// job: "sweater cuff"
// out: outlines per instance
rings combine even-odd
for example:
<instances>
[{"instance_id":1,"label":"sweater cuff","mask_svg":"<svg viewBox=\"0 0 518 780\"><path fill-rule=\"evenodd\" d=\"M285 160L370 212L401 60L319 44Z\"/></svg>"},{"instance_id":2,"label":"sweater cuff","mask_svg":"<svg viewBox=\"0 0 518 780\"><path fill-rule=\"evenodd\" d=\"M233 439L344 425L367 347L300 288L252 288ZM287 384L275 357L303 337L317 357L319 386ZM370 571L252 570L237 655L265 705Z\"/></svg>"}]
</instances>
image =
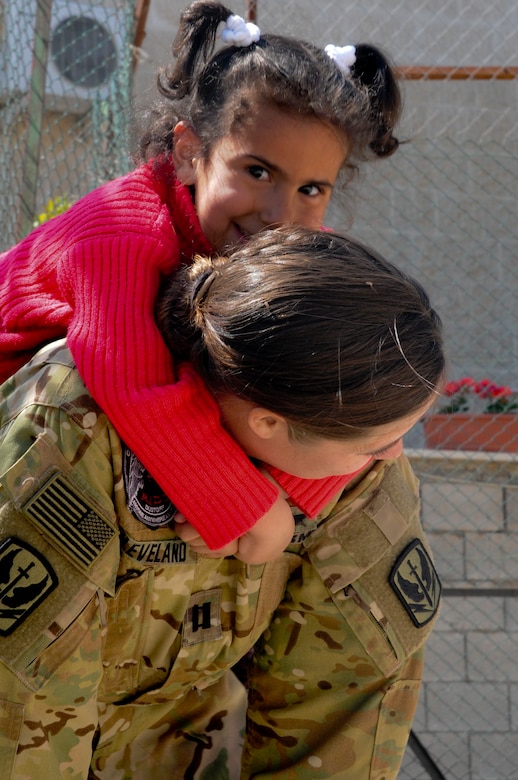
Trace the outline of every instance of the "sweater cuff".
<instances>
[{"instance_id":1,"label":"sweater cuff","mask_svg":"<svg viewBox=\"0 0 518 780\"><path fill-rule=\"evenodd\" d=\"M342 491L349 481L365 468L365 466L349 474L336 476L320 479L304 479L288 474L266 464L266 469L280 486L286 491L294 504L310 519L314 519L319 513L335 496Z\"/></svg>"}]
</instances>

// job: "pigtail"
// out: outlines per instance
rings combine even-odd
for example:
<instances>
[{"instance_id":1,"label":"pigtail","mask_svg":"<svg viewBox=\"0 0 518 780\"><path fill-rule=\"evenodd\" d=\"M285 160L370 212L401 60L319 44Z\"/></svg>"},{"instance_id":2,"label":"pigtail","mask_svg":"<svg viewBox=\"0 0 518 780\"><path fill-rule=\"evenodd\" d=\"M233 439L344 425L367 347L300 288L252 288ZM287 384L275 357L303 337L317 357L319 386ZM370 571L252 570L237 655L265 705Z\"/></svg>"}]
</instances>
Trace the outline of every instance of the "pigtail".
<instances>
[{"instance_id":1,"label":"pigtail","mask_svg":"<svg viewBox=\"0 0 518 780\"><path fill-rule=\"evenodd\" d=\"M377 48L368 44L357 44L356 49L356 60L351 69L351 74L353 78L367 89L369 94L371 118L374 126L374 136L369 145L372 151L379 157L387 157L391 155L398 149L399 143L398 139L393 135L393 131L401 115L402 109L402 100L400 90L395 77L393 68L384 54Z\"/></svg>"},{"instance_id":2,"label":"pigtail","mask_svg":"<svg viewBox=\"0 0 518 780\"><path fill-rule=\"evenodd\" d=\"M218 25L232 15L232 11L219 2L206 2L202 0L197 0L184 10L180 18L179 28L173 43L172 49L175 62L171 67L160 70L157 79L158 88L161 94L170 99L181 99L190 94L193 86L196 82L200 70L212 55L215 48Z\"/></svg>"}]
</instances>

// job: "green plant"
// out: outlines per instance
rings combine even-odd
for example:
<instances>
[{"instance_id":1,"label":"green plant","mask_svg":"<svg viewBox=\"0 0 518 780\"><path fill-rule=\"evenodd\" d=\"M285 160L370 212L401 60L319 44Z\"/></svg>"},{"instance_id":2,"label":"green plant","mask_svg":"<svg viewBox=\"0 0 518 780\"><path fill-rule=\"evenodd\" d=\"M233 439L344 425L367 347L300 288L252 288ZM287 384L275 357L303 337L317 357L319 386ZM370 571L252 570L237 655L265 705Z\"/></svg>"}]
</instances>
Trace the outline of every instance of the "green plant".
<instances>
[{"instance_id":1,"label":"green plant","mask_svg":"<svg viewBox=\"0 0 518 780\"><path fill-rule=\"evenodd\" d=\"M35 221L32 226L36 227L51 219L51 218L67 211L71 204L67 197L63 196L57 196L57 197L49 199L44 208L44 211L40 213Z\"/></svg>"}]
</instances>

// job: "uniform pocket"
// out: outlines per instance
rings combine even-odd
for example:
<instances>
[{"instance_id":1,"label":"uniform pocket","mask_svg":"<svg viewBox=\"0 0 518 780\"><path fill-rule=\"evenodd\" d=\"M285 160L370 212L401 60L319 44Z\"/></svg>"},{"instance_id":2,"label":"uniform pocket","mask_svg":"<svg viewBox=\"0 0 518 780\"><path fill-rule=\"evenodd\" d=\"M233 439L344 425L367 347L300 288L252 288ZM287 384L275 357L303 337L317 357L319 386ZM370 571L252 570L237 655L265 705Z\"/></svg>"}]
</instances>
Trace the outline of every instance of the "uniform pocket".
<instances>
[{"instance_id":1,"label":"uniform pocket","mask_svg":"<svg viewBox=\"0 0 518 780\"><path fill-rule=\"evenodd\" d=\"M128 572L125 579L119 583L115 597L106 600L106 614L107 630L104 638L103 657L103 678L100 694L102 700L109 701L121 699L135 694L141 684L147 687L159 687L168 672L168 665L162 667L154 661L154 657L151 651L150 622L153 595L154 573L152 567L140 571ZM165 626L167 635L163 637L165 645L172 640L168 630Z\"/></svg>"},{"instance_id":2,"label":"uniform pocket","mask_svg":"<svg viewBox=\"0 0 518 780\"><path fill-rule=\"evenodd\" d=\"M367 484L367 488L349 505L345 499L338 504L336 510L305 543L311 564L327 589L336 607L346 620L371 658L386 677L390 677L425 641L433 627L439 606L441 588L419 520L419 505L416 482L408 479L400 463L393 463L380 472L380 479Z\"/></svg>"},{"instance_id":3,"label":"uniform pocket","mask_svg":"<svg viewBox=\"0 0 518 780\"><path fill-rule=\"evenodd\" d=\"M372 759L371 776L372 780L396 780L407 743L409 733L417 705L420 685L420 680L406 678L398 680L392 683L383 696L375 736L374 750Z\"/></svg>"},{"instance_id":4,"label":"uniform pocket","mask_svg":"<svg viewBox=\"0 0 518 780\"><path fill-rule=\"evenodd\" d=\"M0 568L2 575L0 633L0 659L31 691L37 691L78 645L89 628L97 611L96 586L57 552L9 502L0 507Z\"/></svg>"}]
</instances>

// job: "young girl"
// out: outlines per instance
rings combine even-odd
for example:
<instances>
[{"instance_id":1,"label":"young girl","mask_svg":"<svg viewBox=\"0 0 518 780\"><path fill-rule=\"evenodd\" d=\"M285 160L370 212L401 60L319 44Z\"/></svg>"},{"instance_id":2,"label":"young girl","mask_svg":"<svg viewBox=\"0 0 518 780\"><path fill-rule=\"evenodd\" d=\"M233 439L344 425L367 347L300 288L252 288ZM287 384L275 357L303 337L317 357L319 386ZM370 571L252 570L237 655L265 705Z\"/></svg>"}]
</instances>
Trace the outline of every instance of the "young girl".
<instances>
[{"instance_id":1,"label":"young girl","mask_svg":"<svg viewBox=\"0 0 518 780\"><path fill-rule=\"evenodd\" d=\"M364 246L328 232L286 227L261 233L220 261L197 258L174 279L159 308L160 325L168 343L191 362L213 392L226 426L249 456L306 479L363 470L314 523L297 517L297 534L287 553L262 566L250 566L232 557L212 559L196 555L177 535L173 524L158 529L146 527L129 512L128 478L121 467L124 447L107 418L90 397L63 342L45 347L0 390L0 568L2 575L0 630L0 690L6 692L0 724L2 779L74 777L78 780L241 777L340 778L370 780L375 776L395 780L415 710L422 669L422 648L434 623L441 591L419 519L419 490L401 450L401 438L433 402L443 379L444 363L440 323L421 287ZM239 771L244 696L230 670L252 647L256 648L248 700L243 768Z\"/></svg>"},{"instance_id":2,"label":"young girl","mask_svg":"<svg viewBox=\"0 0 518 780\"><path fill-rule=\"evenodd\" d=\"M267 227L289 222L319 229L337 177L368 156L386 157L398 147L392 131L400 112L400 95L388 62L380 52L368 45L321 50L307 43L278 36L264 36L218 2L195 2L184 11L174 45L175 65L158 80L165 101L154 113L140 144L144 161L135 171L88 194L64 214L37 229L2 257L0 268L0 380L9 377L42 344L65 333L80 372L93 397L107 413L124 440L211 549L218 549L247 532L256 540L256 560L266 560L284 547L291 528L291 512L275 485L257 470L221 425L213 399L197 376L180 365L173 368L154 321L154 302L163 278L196 255L223 251ZM344 486L347 476L309 480L276 471L277 482L303 512L312 517ZM226 46L214 54L217 28L223 23Z\"/></svg>"}]
</instances>

